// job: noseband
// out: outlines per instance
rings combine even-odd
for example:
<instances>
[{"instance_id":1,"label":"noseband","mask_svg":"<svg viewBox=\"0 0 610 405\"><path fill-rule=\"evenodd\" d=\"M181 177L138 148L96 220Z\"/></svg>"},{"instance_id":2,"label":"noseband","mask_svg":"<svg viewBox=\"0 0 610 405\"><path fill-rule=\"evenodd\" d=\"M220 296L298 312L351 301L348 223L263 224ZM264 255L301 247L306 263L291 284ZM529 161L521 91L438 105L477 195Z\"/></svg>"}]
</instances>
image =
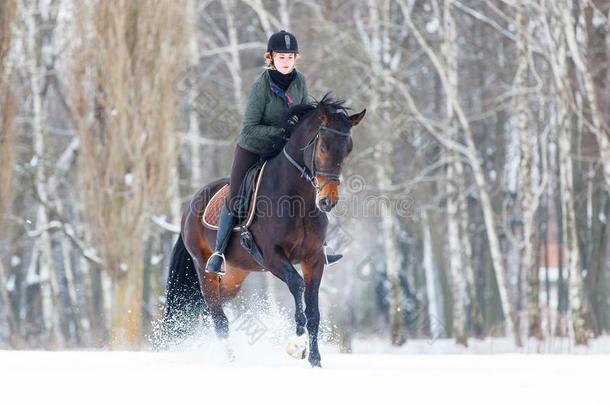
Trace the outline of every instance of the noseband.
<instances>
[{"instance_id":1,"label":"noseband","mask_svg":"<svg viewBox=\"0 0 610 405\"><path fill-rule=\"evenodd\" d=\"M290 163L301 173L301 177L305 177L312 185L316 191L317 194L332 181L336 181L340 184L340 176L339 174L322 171L316 169L316 162L317 144L321 131L327 131L339 136L350 137L352 133L339 131L325 126L321 124L318 129L315 136L300 150L304 151L313 145L313 149L311 163L311 172L305 165L301 165L293 158L288 153L284 145L283 152ZM316 177L318 174L329 178L327 181L320 185Z\"/></svg>"}]
</instances>

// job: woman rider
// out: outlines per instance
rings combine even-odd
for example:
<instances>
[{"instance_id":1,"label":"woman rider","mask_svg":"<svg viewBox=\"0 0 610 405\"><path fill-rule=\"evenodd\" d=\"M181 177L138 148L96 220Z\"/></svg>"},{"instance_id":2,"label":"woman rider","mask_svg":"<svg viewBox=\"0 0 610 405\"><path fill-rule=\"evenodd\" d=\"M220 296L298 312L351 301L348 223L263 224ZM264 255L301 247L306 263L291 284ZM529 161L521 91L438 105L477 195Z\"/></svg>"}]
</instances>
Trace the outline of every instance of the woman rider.
<instances>
[{"instance_id":1,"label":"woman rider","mask_svg":"<svg viewBox=\"0 0 610 405\"><path fill-rule=\"evenodd\" d=\"M236 147L230 178L230 189L229 204L224 204L221 211L215 250L208 260L205 271L220 275L224 275L224 253L237 217L239 192L240 186L249 168L260 160L276 152L278 147L283 145L284 128L280 128L280 123L289 106L308 102L308 91L304 75L295 69L295 62L299 56L297 40L293 34L282 30L270 36L265 55L266 69L257 77L252 86L244 116L242 127ZM326 260L329 264L340 259L342 255L329 255Z\"/></svg>"}]
</instances>

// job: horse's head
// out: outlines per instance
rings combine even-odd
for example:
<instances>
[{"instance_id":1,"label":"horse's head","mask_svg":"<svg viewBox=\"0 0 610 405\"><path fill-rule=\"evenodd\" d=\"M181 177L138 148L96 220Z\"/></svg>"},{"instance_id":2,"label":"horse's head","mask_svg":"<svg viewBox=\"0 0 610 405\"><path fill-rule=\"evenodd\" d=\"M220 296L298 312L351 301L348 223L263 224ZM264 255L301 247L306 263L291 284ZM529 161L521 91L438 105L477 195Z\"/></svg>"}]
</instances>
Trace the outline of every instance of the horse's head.
<instances>
[{"instance_id":1,"label":"horse's head","mask_svg":"<svg viewBox=\"0 0 610 405\"><path fill-rule=\"evenodd\" d=\"M366 109L354 115L347 115L348 107L343 106L344 100L330 98L328 92L321 100L310 105L312 112L302 123L305 129L299 150L303 153L298 160L303 160L307 175L316 190L316 205L320 210L328 212L338 203L341 171L344 161L351 152L353 147L351 128L359 123L365 115Z\"/></svg>"},{"instance_id":2,"label":"horse's head","mask_svg":"<svg viewBox=\"0 0 610 405\"><path fill-rule=\"evenodd\" d=\"M354 115L348 115L345 108L340 104L324 103L324 98L319 106L320 126L311 150L306 152L310 154L310 159L305 159L305 163L309 163L314 167L309 167L315 177L315 181L319 188L316 197L316 204L322 210L328 212L337 204L339 197L340 178L344 161L351 152L353 147L351 128L359 123L365 115L366 109Z\"/></svg>"}]
</instances>

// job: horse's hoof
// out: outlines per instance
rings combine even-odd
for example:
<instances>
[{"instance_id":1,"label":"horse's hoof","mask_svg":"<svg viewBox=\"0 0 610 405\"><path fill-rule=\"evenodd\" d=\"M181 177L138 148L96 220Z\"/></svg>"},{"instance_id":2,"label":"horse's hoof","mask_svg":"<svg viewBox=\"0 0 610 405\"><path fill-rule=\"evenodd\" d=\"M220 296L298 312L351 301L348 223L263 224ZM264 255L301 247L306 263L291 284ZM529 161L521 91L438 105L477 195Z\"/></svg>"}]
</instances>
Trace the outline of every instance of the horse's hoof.
<instances>
[{"instance_id":1,"label":"horse's hoof","mask_svg":"<svg viewBox=\"0 0 610 405\"><path fill-rule=\"evenodd\" d=\"M223 343L226 355L227 360L231 363L235 362L236 358L235 354L232 347L227 339L226 340L225 338Z\"/></svg>"},{"instance_id":2,"label":"horse's hoof","mask_svg":"<svg viewBox=\"0 0 610 405\"><path fill-rule=\"evenodd\" d=\"M230 350L227 350L227 359L230 363L234 363L236 359L235 353L234 353L232 349L228 349Z\"/></svg>"},{"instance_id":3,"label":"horse's hoof","mask_svg":"<svg viewBox=\"0 0 610 405\"><path fill-rule=\"evenodd\" d=\"M321 368L321 361L319 359L315 360L311 360L311 358L309 361L312 368Z\"/></svg>"},{"instance_id":4,"label":"horse's hoof","mask_svg":"<svg viewBox=\"0 0 610 405\"><path fill-rule=\"evenodd\" d=\"M293 336L287 343L285 348L287 353L291 356L297 359L305 359L308 355L309 346L308 341L307 334L303 334L300 336Z\"/></svg>"}]
</instances>

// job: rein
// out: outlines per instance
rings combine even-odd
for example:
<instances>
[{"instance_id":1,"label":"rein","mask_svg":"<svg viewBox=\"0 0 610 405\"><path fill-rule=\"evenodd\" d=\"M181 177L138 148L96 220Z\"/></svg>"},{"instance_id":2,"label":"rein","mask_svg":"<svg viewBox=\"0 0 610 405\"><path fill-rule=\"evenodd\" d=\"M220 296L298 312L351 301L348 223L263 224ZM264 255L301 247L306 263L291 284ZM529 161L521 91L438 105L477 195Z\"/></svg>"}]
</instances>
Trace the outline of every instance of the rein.
<instances>
[{"instance_id":1,"label":"rein","mask_svg":"<svg viewBox=\"0 0 610 405\"><path fill-rule=\"evenodd\" d=\"M283 153L289 162L301 173L301 177L305 177L309 181L316 191L317 194L332 181L336 181L340 183L340 176L339 174L316 170L316 160L317 144L321 131L327 131L339 136L350 137L352 133L339 131L325 126L321 124L318 129L315 136L300 150L304 151L312 145L314 146L311 162L311 171L304 165L300 165L294 158L290 156L286 149L285 145L283 149ZM326 182L320 185L316 177L318 174L329 178Z\"/></svg>"}]
</instances>

